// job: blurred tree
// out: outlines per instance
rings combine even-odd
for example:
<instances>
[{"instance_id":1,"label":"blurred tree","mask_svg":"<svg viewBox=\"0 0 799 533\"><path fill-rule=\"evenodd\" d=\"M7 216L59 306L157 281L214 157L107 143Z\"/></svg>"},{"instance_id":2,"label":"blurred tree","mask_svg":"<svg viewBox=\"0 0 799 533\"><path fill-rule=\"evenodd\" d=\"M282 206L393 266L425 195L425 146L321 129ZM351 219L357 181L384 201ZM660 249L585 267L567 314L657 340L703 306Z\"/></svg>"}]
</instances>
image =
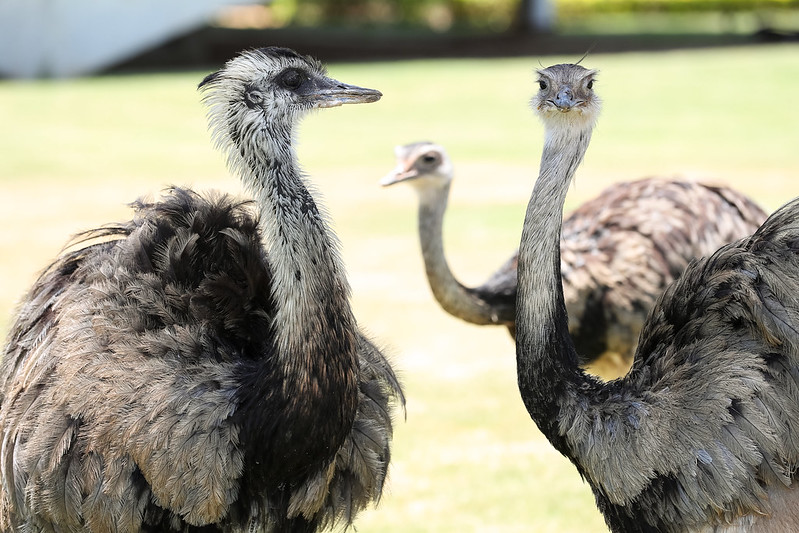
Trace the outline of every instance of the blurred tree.
<instances>
[{"instance_id":1,"label":"blurred tree","mask_svg":"<svg viewBox=\"0 0 799 533\"><path fill-rule=\"evenodd\" d=\"M502 30L508 29L513 21L519 0L311 0L299 1L293 0L296 8L292 23L303 25L315 25L323 23L338 25L423 25L437 31L445 31L455 25ZM548 2L551 0L531 0Z\"/></svg>"},{"instance_id":2,"label":"blurred tree","mask_svg":"<svg viewBox=\"0 0 799 533\"><path fill-rule=\"evenodd\" d=\"M547 32L552 31L555 21L555 0L520 0L514 19L512 28L519 33L528 33Z\"/></svg>"},{"instance_id":3,"label":"blurred tree","mask_svg":"<svg viewBox=\"0 0 799 533\"><path fill-rule=\"evenodd\" d=\"M360 25L395 26L425 26L435 31L446 31L456 27L487 29L493 31L511 30L521 33L537 33L553 31L555 25L556 11L563 19L575 15L587 15L599 13L683 12L714 11L723 13L733 11L754 11L758 9L796 9L799 5L799 0L281 0L272 2L272 6L282 5L286 9L293 9L292 23L307 26L326 24L342 26Z\"/></svg>"}]
</instances>

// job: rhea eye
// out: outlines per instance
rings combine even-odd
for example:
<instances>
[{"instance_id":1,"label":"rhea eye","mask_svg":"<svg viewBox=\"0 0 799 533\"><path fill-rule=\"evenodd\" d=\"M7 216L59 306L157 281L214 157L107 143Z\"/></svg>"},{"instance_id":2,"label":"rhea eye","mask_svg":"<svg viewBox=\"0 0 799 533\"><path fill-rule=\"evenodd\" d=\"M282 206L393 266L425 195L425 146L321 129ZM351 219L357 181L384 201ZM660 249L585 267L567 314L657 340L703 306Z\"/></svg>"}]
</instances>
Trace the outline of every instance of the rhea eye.
<instances>
[{"instance_id":1,"label":"rhea eye","mask_svg":"<svg viewBox=\"0 0 799 533\"><path fill-rule=\"evenodd\" d=\"M588 89L592 89L593 88L594 80L589 80L586 86Z\"/></svg>"},{"instance_id":2,"label":"rhea eye","mask_svg":"<svg viewBox=\"0 0 799 533\"><path fill-rule=\"evenodd\" d=\"M262 93L256 90L249 90L245 92L245 97L250 104L258 105L263 102L263 97Z\"/></svg>"},{"instance_id":3,"label":"rhea eye","mask_svg":"<svg viewBox=\"0 0 799 533\"><path fill-rule=\"evenodd\" d=\"M303 75L297 70L293 69L289 69L282 73L280 79L280 84L285 88L289 90L296 90L301 85L304 80Z\"/></svg>"},{"instance_id":4,"label":"rhea eye","mask_svg":"<svg viewBox=\"0 0 799 533\"><path fill-rule=\"evenodd\" d=\"M548 87L548 85L546 81L544 80L539 80L538 83L541 91L542 90L546 90Z\"/></svg>"},{"instance_id":5,"label":"rhea eye","mask_svg":"<svg viewBox=\"0 0 799 533\"><path fill-rule=\"evenodd\" d=\"M434 154L424 154L426 155L422 156L422 161L427 164L432 164L437 162L438 161L438 157Z\"/></svg>"}]
</instances>

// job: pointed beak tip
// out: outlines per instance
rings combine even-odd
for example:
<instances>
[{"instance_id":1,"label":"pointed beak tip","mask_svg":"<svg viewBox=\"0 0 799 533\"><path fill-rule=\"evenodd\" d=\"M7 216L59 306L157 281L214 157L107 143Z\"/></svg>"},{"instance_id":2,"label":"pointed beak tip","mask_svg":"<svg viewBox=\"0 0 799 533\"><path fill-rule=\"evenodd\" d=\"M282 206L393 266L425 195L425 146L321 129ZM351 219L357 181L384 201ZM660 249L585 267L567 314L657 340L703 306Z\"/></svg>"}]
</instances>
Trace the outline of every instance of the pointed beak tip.
<instances>
[{"instance_id":1,"label":"pointed beak tip","mask_svg":"<svg viewBox=\"0 0 799 533\"><path fill-rule=\"evenodd\" d=\"M363 95L363 103L370 103L378 101L382 98L383 94L379 90L369 89L365 89Z\"/></svg>"},{"instance_id":2,"label":"pointed beak tip","mask_svg":"<svg viewBox=\"0 0 799 533\"><path fill-rule=\"evenodd\" d=\"M334 86L325 88L311 95L312 106L318 108L336 107L348 104L352 104L371 103L379 100L383 95L380 91L373 89L340 83L338 83Z\"/></svg>"}]
</instances>

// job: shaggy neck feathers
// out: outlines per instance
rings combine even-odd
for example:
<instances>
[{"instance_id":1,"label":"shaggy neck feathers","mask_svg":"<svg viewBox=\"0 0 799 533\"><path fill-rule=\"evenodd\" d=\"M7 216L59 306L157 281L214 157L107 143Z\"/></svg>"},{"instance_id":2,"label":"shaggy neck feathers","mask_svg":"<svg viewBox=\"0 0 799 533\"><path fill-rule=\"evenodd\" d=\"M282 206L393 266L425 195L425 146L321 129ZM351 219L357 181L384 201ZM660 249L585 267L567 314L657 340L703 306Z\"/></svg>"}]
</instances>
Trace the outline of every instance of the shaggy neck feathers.
<instances>
[{"instance_id":1,"label":"shaggy neck feathers","mask_svg":"<svg viewBox=\"0 0 799 533\"><path fill-rule=\"evenodd\" d=\"M357 325L349 304L349 289L335 236L328 229L326 218L317 205L299 169L293 144L294 126L303 113L284 103L282 109L270 104L258 112L244 106L232 92L218 84L205 98L209 108L209 119L217 145L227 155L228 165L254 197L259 213L259 229L265 244L271 277L272 317L268 353L251 367L243 368L239 418L248 422L242 430L242 440L247 442L252 470L248 475L265 481L303 475L314 470L325 471L352 427L358 403ZM260 446L265 434L275 436L270 449ZM315 458L319 463L308 466ZM263 408L268 402L271 410Z\"/></svg>"},{"instance_id":2,"label":"shaggy neck feathers","mask_svg":"<svg viewBox=\"0 0 799 533\"><path fill-rule=\"evenodd\" d=\"M260 226L270 251L269 259L273 272L272 296L276 307L274 322L275 344L281 357L298 363L323 353L344 358L354 365L355 339L355 320L349 304L349 290L335 235L329 232L325 215L320 211L298 167L290 130L274 129L268 136L267 148L259 151L248 151L243 181L255 197L260 210ZM270 145L282 148L269 150Z\"/></svg>"},{"instance_id":3,"label":"shaggy neck feathers","mask_svg":"<svg viewBox=\"0 0 799 533\"><path fill-rule=\"evenodd\" d=\"M260 213L259 226L268 254L267 258L273 279L271 286L273 335L269 340L272 345L277 369L286 375L282 385L284 398L298 398L297 392L310 393L303 399L313 406L315 400L333 402L341 400L343 410L352 410L341 418L343 428L351 422L357 397L355 378L357 371L356 340L357 326L349 304L349 290L335 237L328 229L324 214L320 212L299 169L294 148L294 128L310 106L280 86L280 72L292 66L323 74L323 69L306 59L298 63L296 54L273 49L268 53L253 52L230 61L220 73L210 76L201 84L208 113L209 124L216 145L227 157L228 166L255 198Z\"/></svg>"}]
</instances>

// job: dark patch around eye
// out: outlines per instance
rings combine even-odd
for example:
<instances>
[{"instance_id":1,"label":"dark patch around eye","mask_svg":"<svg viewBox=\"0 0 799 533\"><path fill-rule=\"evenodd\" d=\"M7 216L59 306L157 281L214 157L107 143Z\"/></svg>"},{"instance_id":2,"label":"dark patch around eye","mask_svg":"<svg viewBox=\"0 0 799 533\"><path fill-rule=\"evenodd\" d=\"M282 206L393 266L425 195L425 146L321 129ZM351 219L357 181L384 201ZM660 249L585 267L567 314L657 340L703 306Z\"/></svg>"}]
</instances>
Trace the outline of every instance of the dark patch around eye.
<instances>
[{"instance_id":1,"label":"dark patch around eye","mask_svg":"<svg viewBox=\"0 0 799 533\"><path fill-rule=\"evenodd\" d=\"M306 78L302 72L296 69L289 69L280 74L280 84L285 88L292 91L298 89L302 84Z\"/></svg>"}]
</instances>

